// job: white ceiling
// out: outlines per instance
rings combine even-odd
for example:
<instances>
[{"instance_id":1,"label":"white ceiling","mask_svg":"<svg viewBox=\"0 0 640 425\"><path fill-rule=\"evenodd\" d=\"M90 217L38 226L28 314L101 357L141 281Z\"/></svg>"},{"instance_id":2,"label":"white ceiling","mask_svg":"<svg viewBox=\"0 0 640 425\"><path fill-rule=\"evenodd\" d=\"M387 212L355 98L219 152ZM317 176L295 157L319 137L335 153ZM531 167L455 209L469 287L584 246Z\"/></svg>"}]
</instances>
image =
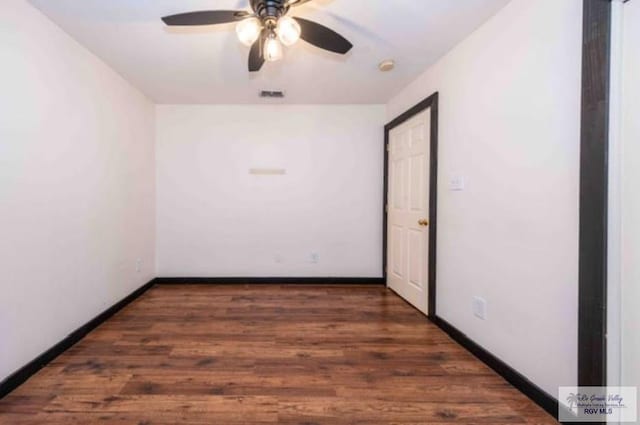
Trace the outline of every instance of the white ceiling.
<instances>
[{"instance_id":1,"label":"white ceiling","mask_svg":"<svg viewBox=\"0 0 640 425\"><path fill-rule=\"evenodd\" d=\"M72 36L100 57L157 103L168 104L216 103L221 104L274 102L258 99L259 90L285 90L287 103L384 103L506 4L510 0L315 0L291 10L293 15L315 20L341 33L356 46L344 57L323 51L303 42L287 49L283 61L266 64L259 74L250 74L247 70L248 48L240 44L236 37L233 24L198 28L167 29L159 18L167 15L195 10L248 9L249 0L28 0ZM391 73L381 73L376 67L383 59L395 59L397 66Z\"/></svg>"}]
</instances>

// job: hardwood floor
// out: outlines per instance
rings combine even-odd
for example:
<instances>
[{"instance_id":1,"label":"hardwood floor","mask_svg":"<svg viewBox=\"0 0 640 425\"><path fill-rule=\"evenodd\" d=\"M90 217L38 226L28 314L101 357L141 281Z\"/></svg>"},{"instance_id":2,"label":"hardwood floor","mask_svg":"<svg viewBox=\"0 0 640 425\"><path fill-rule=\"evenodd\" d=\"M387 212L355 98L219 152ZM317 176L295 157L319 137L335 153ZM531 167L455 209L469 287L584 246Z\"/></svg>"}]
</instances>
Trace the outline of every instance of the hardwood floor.
<instances>
[{"instance_id":1,"label":"hardwood floor","mask_svg":"<svg viewBox=\"0 0 640 425\"><path fill-rule=\"evenodd\" d=\"M252 286L166 286L155 286L38 373L23 385L0 401L0 425L62 424L69 425L104 424L168 425L173 424L271 424L384 425L453 424L556 424L554 419L384 287Z\"/></svg>"}]
</instances>

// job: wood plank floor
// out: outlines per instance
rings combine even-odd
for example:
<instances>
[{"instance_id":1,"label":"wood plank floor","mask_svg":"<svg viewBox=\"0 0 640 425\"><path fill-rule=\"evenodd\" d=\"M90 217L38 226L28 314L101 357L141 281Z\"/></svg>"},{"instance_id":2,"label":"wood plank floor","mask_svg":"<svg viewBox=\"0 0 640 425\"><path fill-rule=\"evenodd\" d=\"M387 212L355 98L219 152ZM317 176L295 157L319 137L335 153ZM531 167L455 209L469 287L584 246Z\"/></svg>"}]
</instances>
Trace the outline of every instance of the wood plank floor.
<instances>
[{"instance_id":1,"label":"wood plank floor","mask_svg":"<svg viewBox=\"0 0 640 425\"><path fill-rule=\"evenodd\" d=\"M0 402L0 425L62 424L67 425L105 424L137 425L210 424L384 425L452 424L553 424L557 422L394 294L381 287L255 286L167 286L156 286L81 341Z\"/></svg>"}]
</instances>

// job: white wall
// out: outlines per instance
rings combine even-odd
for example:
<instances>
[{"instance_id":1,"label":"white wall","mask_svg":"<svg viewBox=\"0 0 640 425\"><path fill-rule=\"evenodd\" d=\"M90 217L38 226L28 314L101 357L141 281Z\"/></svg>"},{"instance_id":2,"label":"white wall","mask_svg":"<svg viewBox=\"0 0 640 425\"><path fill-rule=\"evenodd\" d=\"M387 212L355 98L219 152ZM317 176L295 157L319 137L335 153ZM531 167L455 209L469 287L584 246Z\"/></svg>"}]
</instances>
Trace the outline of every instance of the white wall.
<instances>
[{"instance_id":1,"label":"white wall","mask_svg":"<svg viewBox=\"0 0 640 425\"><path fill-rule=\"evenodd\" d=\"M0 331L0 381L107 308L154 277L154 106L127 83L23 0L3 0L0 5L0 170ZM144 261L141 273L136 273L135 264L138 257Z\"/></svg>"},{"instance_id":2,"label":"white wall","mask_svg":"<svg viewBox=\"0 0 640 425\"><path fill-rule=\"evenodd\" d=\"M159 276L253 276L304 277L310 276L381 277L382 221L381 216L384 106L341 106L267 105L262 106L158 106L157 112L157 255ZM249 168L284 168L287 174L283 176L258 176L249 174ZM318 264L311 263L311 253L319 254Z\"/></svg>"},{"instance_id":3,"label":"white wall","mask_svg":"<svg viewBox=\"0 0 640 425\"><path fill-rule=\"evenodd\" d=\"M608 232L607 250L608 254L607 275L607 378L609 386L621 386L621 337L622 329L621 318L622 232L622 96L623 83L622 79L623 71L623 35L624 5L623 0L612 1L611 66L609 136L608 163L609 167L608 186ZM618 420L610 419L608 423L618 423Z\"/></svg>"},{"instance_id":4,"label":"white wall","mask_svg":"<svg viewBox=\"0 0 640 425\"><path fill-rule=\"evenodd\" d=\"M578 222L582 0L517 0L512 2L391 101L387 108L389 121L433 92L440 92L439 220L438 227L437 313L556 398L559 385L575 385L577 380ZM485 297L488 303L488 319L483 322L472 315L472 296ZM457 174L465 178L466 190L461 192L448 191L448 181Z\"/></svg>"},{"instance_id":5,"label":"white wall","mask_svg":"<svg viewBox=\"0 0 640 425\"><path fill-rule=\"evenodd\" d=\"M638 360L640 359L640 192L638 188L640 180L640 120L638 116L640 109L640 47L640 1L633 0L624 6L623 61L623 135L622 144L623 148L622 195L622 329L622 385L636 386L640 387L640 368Z\"/></svg>"}]
</instances>

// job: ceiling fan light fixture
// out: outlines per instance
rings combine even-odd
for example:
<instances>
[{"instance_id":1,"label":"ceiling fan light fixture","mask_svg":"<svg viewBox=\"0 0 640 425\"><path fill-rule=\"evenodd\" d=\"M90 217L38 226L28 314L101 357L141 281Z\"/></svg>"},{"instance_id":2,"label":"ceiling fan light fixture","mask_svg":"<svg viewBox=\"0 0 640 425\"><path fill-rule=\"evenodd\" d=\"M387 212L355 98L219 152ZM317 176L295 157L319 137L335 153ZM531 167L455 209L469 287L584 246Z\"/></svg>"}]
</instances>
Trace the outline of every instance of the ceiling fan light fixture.
<instances>
[{"instance_id":1,"label":"ceiling fan light fixture","mask_svg":"<svg viewBox=\"0 0 640 425\"><path fill-rule=\"evenodd\" d=\"M282 59L283 55L283 47L281 43L276 36L275 32L271 32L267 38L265 42L264 49L264 59L269 62L277 61Z\"/></svg>"},{"instance_id":2,"label":"ceiling fan light fixture","mask_svg":"<svg viewBox=\"0 0 640 425\"><path fill-rule=\"evenodd\" d=\"M247 46L250 46L256 42L260 36L262 29L262 23L258 18L252 17L243 20L238 23L236 27L236 31L238 38L240 42Z\"/></svg>"},{"instance_id":3,"label":"ceiling fan light fixture","mask_svg":"<svg viewBox=\"0 0 640 425\"><path fill-rule=\"evenodd\" d=\"M230 24L236 24L235 29L240 42L250 47L247 64L249 72L259 72L266 61L272 62L282 59L284 54L284 46L291 46L301 39L313 46L337 54L345 55L354 47L351 42L335 31L319 23L299 17L292 18L285 15L289 12L291 7L305 4L313 0L250 0L251 11L245 10L203 10L176 14L162 17L162 21L169 27L183 27Z\"/></svg>"},{"instance_id":4,"label":"ceiling fan light fixture","mask_svg":"<svg viewBox=\"0 0 640 425\"><path fill-rule=\"evenodd\" d=\"M276 31L281 42L286 46L291 46L299 40L301 36L301 27L299 23L294 19L290 17L284 16L278 20Z\"/></svg>"}]
</instances>

